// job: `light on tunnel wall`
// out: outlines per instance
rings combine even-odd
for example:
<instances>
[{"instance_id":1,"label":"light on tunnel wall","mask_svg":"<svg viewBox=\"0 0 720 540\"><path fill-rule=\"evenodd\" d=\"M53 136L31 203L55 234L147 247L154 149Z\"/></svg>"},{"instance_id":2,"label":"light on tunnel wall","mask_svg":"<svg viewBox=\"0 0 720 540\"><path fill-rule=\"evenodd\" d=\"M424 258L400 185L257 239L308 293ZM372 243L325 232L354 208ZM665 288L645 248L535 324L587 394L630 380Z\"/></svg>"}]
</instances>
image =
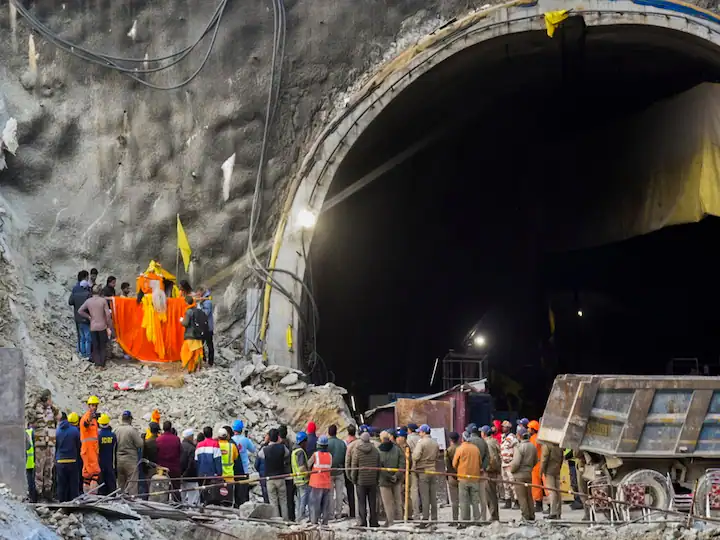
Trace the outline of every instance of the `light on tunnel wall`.
<instances>
[{"instance_id":1,"label":"light on tunnel wall","mask_svg":"<svg viewBox=\"0 0 720 540\"><path fill-rule=\"evenodd\" d=\"M579 317L583 317L583 312L582 310L578 310L577 312L577 316Z\"/></svg>"},{"instance_id":2,"label":"light on tunnel wall","mask_svg":"<svg viewBox=\"0 0 720 540\"><path fill-rule=\"evenodd\" d=\"M300 228L307 229L313 228L317 222L317 218L316 214L307 209L302 209L297 216L297 222Z\"/></svg>"},{"instance_id":3,"label":"light on tunnel wall","mask_svg":"<svg viewBox=\"0 0 720 540\"><path fill-rule=\"evenodd\" d=\"M485 346L486 344L486 339L484 335L478 334L473 339L473 343L476 347L481 348Z\"/></svg>"}]
</instances>

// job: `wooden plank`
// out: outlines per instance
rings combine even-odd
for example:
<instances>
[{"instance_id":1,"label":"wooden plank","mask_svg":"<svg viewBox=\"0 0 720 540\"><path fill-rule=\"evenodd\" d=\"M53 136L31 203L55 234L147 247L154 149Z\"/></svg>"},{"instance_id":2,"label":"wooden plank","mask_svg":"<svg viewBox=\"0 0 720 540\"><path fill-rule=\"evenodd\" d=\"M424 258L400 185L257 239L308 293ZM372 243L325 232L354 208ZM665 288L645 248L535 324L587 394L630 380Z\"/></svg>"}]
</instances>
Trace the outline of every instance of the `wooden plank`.
<instances>
[{"instance_id":1,"label":"wooden plank","mask_svg":"<svg viewBox=\"0 0 720 540\"><path fill-rule=\"evenodd\" d=\"M713 394L713 390L696 390L693 394L691 400L686 416L683 427L680 433L675 450L675 454L686 453L691 453L695 450L700 432L709 409Z\"/></svg>"},{"instance_id":2,"label":"wooden plank","mask_svg":"<svg viewBox=\"0 0 720 540\"><path fill-rule=\"evenodd\" d=\"M633 390L652 388L656 390L720 390L720 377L634 377L630 376L626 377L619 377L598 376L597 379L602 389Z\"/></svg>"},{"instance_id":3,"label":"wooden plank","mask_svg":"<svg viewBox=\"0 0 720 540\"><path fill-rule=\"evenodd\" d=\"M654 398L655 393L655 389L645 389L641 390L636 390L631 403L627 420L624 425L617 445L616 452L631 452L635 451L638 445L640 437L644 428L646 419Z\"/></svg>"}]
</instances>

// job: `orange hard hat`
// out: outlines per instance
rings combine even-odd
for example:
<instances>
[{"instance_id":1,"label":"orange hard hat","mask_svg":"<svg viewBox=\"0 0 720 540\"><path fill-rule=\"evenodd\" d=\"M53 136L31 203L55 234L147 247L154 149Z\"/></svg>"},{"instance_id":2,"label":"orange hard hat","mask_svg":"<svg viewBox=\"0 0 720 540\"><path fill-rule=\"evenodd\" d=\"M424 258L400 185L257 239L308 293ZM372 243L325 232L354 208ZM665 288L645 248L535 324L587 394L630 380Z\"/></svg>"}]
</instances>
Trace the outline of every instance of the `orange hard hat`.
<instances>
[{"instance_id":1,"label":"orange hard hat","mask_svg":"<svg viewBox=\"0 0 720 540\"><path fill-rule=\"evenodd\" d=\"M537 420L533 420L528 423L528 429L534 429L535 431L539 431L540 427L540 425L538 421Z\"/></svg>"}]
</instances>

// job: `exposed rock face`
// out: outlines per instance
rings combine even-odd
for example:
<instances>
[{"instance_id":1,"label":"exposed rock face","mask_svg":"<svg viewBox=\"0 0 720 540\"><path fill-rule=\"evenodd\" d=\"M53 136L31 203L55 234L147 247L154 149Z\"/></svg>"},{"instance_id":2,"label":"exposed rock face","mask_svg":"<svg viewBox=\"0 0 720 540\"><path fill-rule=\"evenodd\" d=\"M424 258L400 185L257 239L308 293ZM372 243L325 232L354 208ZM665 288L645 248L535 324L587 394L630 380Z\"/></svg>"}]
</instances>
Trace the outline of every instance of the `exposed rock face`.
<instances>
[{"instance_id":1,"label":"exposed rock face","mask_svg":"<svg viewBox=\"0 0 720 540\"><path fill-rule=\"evenodd\" d=\"M7 115L17 118L19 146L15 156L6 154L9 168L0 175L5 197L20 219L16 224L27 238L28 257L49 260L61 281L70 280L80 266L94 266L128 281L154 257L172 269L175 257L175 217L180 214L194 252L192 282L209 279L243 258L247 245L251 200L260 152L272 51L273 15L271 2L252 0L243 3L229 2L210 60L194 82L176 91L151 90L119 74L69 55L35 35L35 59L28 63L29 29L22 17L13 22L6 3L0 10L0 89L7 103ZM346 91L394 50L470 7L462 0L397 0L390 5L367 2L346 3L288 0L286 49L278 112L271 135L263 194L263 209L256 244L269 240L287 183L313 136L343 102ZM194 43L212 13L207 0L120 1L86 4L38 0L32 3L33 14L65 39L99 52L134 58L160 57ZM167 85L186 79L199 65L205 50L197 50L172 70L148 77L154 84ZM234 273L236 283L217 306L234 309L244 302L242 288L246 275L241 265Z\"/></svg>"}]
</instances>

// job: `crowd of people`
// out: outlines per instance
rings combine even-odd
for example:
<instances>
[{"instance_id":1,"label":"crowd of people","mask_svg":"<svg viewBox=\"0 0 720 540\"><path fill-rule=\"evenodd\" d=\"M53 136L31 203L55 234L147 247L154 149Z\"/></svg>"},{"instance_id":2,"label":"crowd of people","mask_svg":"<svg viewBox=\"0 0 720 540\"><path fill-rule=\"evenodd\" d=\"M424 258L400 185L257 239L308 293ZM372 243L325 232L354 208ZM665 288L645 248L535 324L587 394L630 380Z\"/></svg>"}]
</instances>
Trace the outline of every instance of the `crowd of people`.
<instances>
[{"instance_id":1,"label":"crowd of people","mask_svg":"<svg viewBox=\"0 0 720 540\"><path fill-rule=\"evenodd\" d=\"M129 282L121 283L119 296L116 292L117 278L112 275L108 276L103 287L98 281L98 269L92 268L89 273L86 269L78 272L77 281L72 290L67 303L72 307L77 335L77 354L100 367L104 367L110 352L109 344L113 337L112 303L109 299L116 296L130 297L134 296ZM181 322L185 328L184 339L187 343L189 362L183 362L184 366L190 365L193 372L204 358L211 367L214 363L214 328L213 307L209 289L203 286L194 291L187 279L178 282L178 288L188 304L188 308ZM139 303L141 296L137 296Z\"/></svg>"},{"instance_id":2,"label":"crowd of people","mask_svg":"<svg viewBox=\"0 0 720 540\"><path fill-rule=\"evenodd\" d=\"M494 521L499 519L499 502L504 500L506 508L518 507L524 519L534 521L536 510L543 511L544 489L528 487L528 483L549 488L548 518L560 519L559 477L564 453L555 445L537 442L538 421L520 420L514 433L508 421L480 427L470 423L462 434L449 433L450 444L442 456L438 442L431 435L431 426L411 424L378 432L365 425L347 427L347 438L340 440L337 425L330 425L322 436L312 421L291 440L286 425L269 430L259 448L247 436L244 424L238 419L216 431L208 425L199 434L188 428L179 435L170 421L161 422L160 411L154 411L144 434L134 428L132 412L125 411L114 429L109 415L99 413L100 398L90 395L84 415L62 412L53 404L50 391L43 390L30 412L26 441L29 499L70 501L82 493L114 494L118 491L156 501L181 501L187 505L216 504L236 507L250 499L250 486L259 482L263 498L285 520L327 524L331 520L350 517L360 526L378 527L383 515L386 527L404 518L438 520L438 488L447 485L453 520ZM344 501L348 504L348 513L344 513Z\"/></svg>"}]
</instances>

